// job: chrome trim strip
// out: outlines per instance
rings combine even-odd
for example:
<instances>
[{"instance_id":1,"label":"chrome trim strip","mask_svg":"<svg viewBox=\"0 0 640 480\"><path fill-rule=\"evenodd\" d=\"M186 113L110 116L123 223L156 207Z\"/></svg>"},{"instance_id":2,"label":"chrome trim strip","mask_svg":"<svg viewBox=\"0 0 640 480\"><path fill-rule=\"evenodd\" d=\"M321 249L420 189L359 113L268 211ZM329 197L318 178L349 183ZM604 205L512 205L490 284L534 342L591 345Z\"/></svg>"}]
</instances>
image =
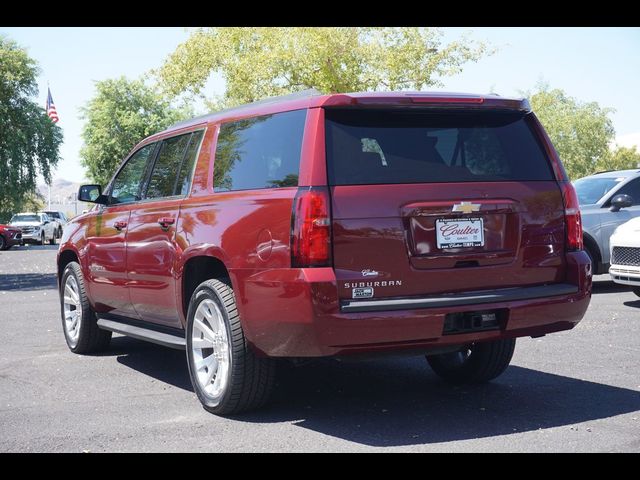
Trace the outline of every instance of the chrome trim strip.
<instances>
[{"instance_id":1,"label":"chrome trim strip","mask_svg":"<svg viewBox=\"0 0 640 480\"><path fill-rule=\"evenodd\" d=\"M531 287L519 287L503 289L436 295L416 298L387 299L375 300L341 300L341 312L346 313L401 310L448 307L524 300L574 294L578 292L578 286L570 284L561 283Z\"/></svg>"}]
</instances>

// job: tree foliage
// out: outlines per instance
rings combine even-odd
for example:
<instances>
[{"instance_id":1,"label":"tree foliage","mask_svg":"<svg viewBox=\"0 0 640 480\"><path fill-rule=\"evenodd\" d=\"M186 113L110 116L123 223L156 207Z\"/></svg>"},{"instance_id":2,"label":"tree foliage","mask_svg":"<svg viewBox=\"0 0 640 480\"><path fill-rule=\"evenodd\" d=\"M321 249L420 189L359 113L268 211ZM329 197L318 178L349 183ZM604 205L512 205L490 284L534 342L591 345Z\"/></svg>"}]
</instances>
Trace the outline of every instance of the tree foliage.
<instances>
[{"instance_id":1,"label":"tree foliage","mask_svg":"<svg viewBox=\"0 0 640 480\"><path fill-rule=\"evenodd\" d=\"M617 146L614 150L610 151L608 155L604 157L597 163L597 171L612 170L620 170L640 168L640 152L638 152L635 146L629 148L625 147Z\"/></svg>"},{"instance_id":2,"label":"tree foliage","mask_svg":"<svg viewBox=\"0 0 640 480\"><path fill-rule=\"evenodd\" d=\"M546 85L538 85L538 91L532 94L528 94L533 110L540 120L556 148L570 178L574 180L593 173L601 169L603 164L607 163L611 158L611 152L609 146L614 138L615 132L612 122L608 115L614 110L607 108L603 108L596 102L581 102L569 96L561 89L551 89Z\"/></svg>"},{"instance_id":3,"label":"tree foliage","mask_svg":"<svg viewBox=\"0 0 640 480\"><path fill-rule=\"evenodd\" d=\"M24 49L5 37L0 36L0 220L6 220L11 214L33 205L31 201L36 197L36 184L39 173L48 184L51 180L51 171L59 161L59 147L62 142L62 130L51 121L42 107L35 103L32 99L38 92L36 81L38 70L37 62L30 58Z\"/></svg>"},{"instance_id":4,"label":"tree foliage","mask_svg":"<svg viewBox=\"0 0 640 480\"><path fill-rule=\"evenodd\" d=\"M80 153L81 161L89 178L99 184L106 185L123 159L138 142L150 135L166 128L170 125L191 115L191 110L184 108L174 108L169 100L139 79L130 81L124 77L95 82L97 93L82 110L82 117L86 122L83 129L82 136L84 143Z\"/></svg>"},{"instance_id":5,"label":"tree foliage","mask_svg":"<svg viewBox=\"0 0 640 480\"><path fill-rule=\"evenodd\" d=\"M475 61L492 52L485 44L472 42L464 37L457 41L443 45L441 31L433 28L349 27L223 27L196 30L187 41L180 45L156 73L165 89L172 95L186 93L199 94L213 72L220 73L226 81L226 93L216 101L218 106L230 106L311 88L327 93L338 92L410 89L419 90L427 86L441 85L440 78L460 72L465 63Z\"/></svg>"}]
</instances>

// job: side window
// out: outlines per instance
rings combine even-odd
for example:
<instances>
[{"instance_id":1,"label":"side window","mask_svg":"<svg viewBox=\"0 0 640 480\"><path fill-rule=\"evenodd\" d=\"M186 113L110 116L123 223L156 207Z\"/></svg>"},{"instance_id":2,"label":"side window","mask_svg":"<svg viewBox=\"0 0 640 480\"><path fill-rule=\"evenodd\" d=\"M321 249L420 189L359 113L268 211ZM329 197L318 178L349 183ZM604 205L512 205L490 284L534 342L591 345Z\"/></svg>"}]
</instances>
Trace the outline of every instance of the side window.
<instances>
[{"instance_id":1,"label":"side window","mask_svg":"<svg viewBox=\"0 0 640 480\"><path fill-rule=\"evenodd\" d=\"M125 203L140 200L140 190L147 163L154 151L156 144L154 143L143 147L132 155L113 181L110 198L110 204L116 204Z\"/></svg>"},{"instance_id":2,"label":"side window","mask_svg":"<svg viewBox=\"0 0 640 480\"><path fill-rule=\"evenodd\" d=\"M204 134L203 130L194 132L189 143L186 154L184 158L178 174L176 186L176 195L187 195L189 192L194 166L202 139Z\"/></svg>"},{"instance_id":3,"label":"side window","mask_svg":"<svg viewBox=\"0 0 640 480\"><path fill-rule=\"evenodd\" d=\"M631 196L633 200L633 205L640 205L640 177L631 181L625 185L620 188L613 196L620 194L625 194Z\"/></svg>"},{"instance_id":4,"label":"side window","mask_svg":"<svg viewBox=\"0 0 640 480\"><path fill-rule=\"evenodd\" d=\"M191 137L191 133L164 140L161 145L159 153L155 161L149 182L146 194L146 198L159 198L173 196L177 173L183 160L189 141Z\"/></svg>"},{"instance_id":5,"label":"side window","mask_svg":"<svg viewBox=\"0 0 640 480\"><path fill-rule=\"evenodd\" d=\"M214 186L216 191L223 191L297 186L298 182L300 155L306 114L306 109L246 119L221 125L217 142L214 166Z\"/></svg>"}]
</instances>

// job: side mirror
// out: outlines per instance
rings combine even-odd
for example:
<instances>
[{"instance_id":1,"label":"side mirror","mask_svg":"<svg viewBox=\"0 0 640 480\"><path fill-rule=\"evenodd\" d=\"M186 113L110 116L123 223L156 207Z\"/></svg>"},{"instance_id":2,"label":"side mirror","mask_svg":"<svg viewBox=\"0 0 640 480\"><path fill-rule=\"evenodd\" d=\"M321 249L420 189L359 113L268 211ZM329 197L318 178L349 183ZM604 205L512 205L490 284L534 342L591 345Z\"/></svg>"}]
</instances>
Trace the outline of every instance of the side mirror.
<instances>
[{"instance_id":1,"label":"side mirror","mask_svg":"<svg viewBox=\"0 0 640 480\"><path fill-rule=\"evenodd\" d=\"M107 205L107 197L104 195L102 195L102 190L100 185L94 184L90 184L86 185L81 185L78 192L78 200L85 202Z\"/></svg>"},{"instance_id":2,"label":"side mirror","mask_svg":"<svg viewBox=\"0 0 640 480\"><path fill-rule=\"evenodd\" d=\"M629 207L633 205L633 199L630 195L622 194L618 194L620 195L615 195L612 199L610 203L611 204L610 211L613 212L618 212L620 209Z\"/></svg>"}]
</instances>

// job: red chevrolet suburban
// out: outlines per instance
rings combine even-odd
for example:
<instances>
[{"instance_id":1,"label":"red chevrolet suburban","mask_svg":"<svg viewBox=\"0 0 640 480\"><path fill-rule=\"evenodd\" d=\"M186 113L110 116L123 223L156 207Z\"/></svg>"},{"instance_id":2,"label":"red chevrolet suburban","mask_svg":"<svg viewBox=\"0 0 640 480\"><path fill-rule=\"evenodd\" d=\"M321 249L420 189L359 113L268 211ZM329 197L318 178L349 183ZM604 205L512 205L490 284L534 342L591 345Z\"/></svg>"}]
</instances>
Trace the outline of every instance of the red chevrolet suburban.
<instances>
[{"instance_id":1,"label":"red chevrolet suburban","mask_svg":"<svg viewBox=\"0 0 640 480\"><path fill-rule=\"evenodd\" d=\"M70 350L83 354L106 348L114 332L185 350L193 388L206 410L228 415L263 405L274 386L275 359L397 352L425 355L434 372L449 382L484 382L499 376L511 361L516 337L540 335L573 328L583 317L591 296L591 262L583 249L581 221L576 194L553 147L526 100L498 96L418 92L325 94L309 91L234 108L183 122L141 141L126 158L107 187L82 185L78 200L97 203L91 211L70 221L64 232L57 259L63 330Z\"/></svg>"}]
</instances>

